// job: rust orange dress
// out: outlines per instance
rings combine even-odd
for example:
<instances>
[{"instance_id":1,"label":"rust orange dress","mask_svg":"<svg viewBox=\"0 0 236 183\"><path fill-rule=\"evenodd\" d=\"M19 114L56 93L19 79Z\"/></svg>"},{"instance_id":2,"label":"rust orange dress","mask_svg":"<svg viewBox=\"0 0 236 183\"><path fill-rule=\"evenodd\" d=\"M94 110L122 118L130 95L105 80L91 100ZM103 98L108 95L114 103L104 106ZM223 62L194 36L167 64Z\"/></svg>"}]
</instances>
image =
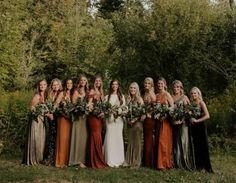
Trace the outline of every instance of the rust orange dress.
<instances>
[{"instance_id":1,"label":"rust orange dress","mask_svg":"<svg viewBox=\"0 0 236 183\"><path fill-rule=\"evenodd\" d=\"M92 168L102 168L106 167L105 158L103 153L102 144L102 120L96 116L92 114L90 114L87 119L89 132L88 147L88 161L88 166ZM93 98L93 103L96 103L96 99Z\"/></svg>"},{"instance_id":2,"label":"rust orange dress","mask_svg":"<svg viewBox=\"0 0 236 183\"><path fill-rule=\"evenodd\" d=\"M171 124L168 118L164 118L166 119L161 119L157 121L156 139L157 145L157 160L155 163L155 167L160 170L169 169L173 167L172 154L172 129ZM165 104L168 103L166 97L162 97L158 95L156 97L157 101L161 103L161 104Z\"/></svg>"},{"instance_id":3,"label":"rust orange dress","mask_svg":"<svg viewBox=\"0 0 236 183\"><path fill-rule=\"evenodd\" d=\"M68 166L69 157L70 145L71 128L72 126L70 118L63 115L59 115L57 119L57 134L56 141L55 160L55 166L57 167L61 167Z\"/></svg>"}]
</instances>

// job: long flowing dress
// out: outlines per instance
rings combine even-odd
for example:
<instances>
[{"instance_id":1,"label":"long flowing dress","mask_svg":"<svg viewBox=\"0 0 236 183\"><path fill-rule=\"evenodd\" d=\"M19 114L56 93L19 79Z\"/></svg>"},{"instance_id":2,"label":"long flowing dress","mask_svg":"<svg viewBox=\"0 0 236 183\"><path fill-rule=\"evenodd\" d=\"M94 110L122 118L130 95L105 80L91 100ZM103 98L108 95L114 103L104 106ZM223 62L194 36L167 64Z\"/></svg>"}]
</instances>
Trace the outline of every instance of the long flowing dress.
<instances>
[{"instance_id":1,"label":"long flowing dress","mask_svg":"<svg viewBox=\"0 0 236 183\"><path fill-rule=\"evenodd\" d=\"M104 145L105 163L106 162L108 166L113 167L117 167L123 164L125 159L124 158L124 151L123 132L123 122L122 118L119 117L115 119L113 115L109 115L111 116L107 119L106 120L106 132L105 136ZM116 94L112 94L109 101L111 104L112 105L120 105L120 103L117 95ZM108 97L106 95L106 101ZM123 101L125 101L124 99L124 95L123 97Z\"/></svg>"},{"instance_id":2,"label":"long flowing dress","mask_svg":"<svg viewBox=\"0 0 236 183\"><path fill-rule=\"evenodd\" d=\"M157 121L157 130L156 139L157 145L156 143L157 153L157 160L155 164L155 167L160 170L169 169L173 167L172 156L172 130L170 122L168 118L164 118ZM168 104L167 99L166 97L162 97L159 95L157 95L157 101L161 103L162 104Z\"/></svg>"},{"instance_id":3,"label":"long flowing dress","mask_svg":"<svg viewBox=\"0 0 236 183\"><path fill-rule=\"evenodd\" d=\"M138 167L141 165L142 155L142 147L143 129L143 125L139 118L135 123L129 126L128 133L128 144L126 154L126 162L129 166L134 167Z\"/></svg>"},{"instance_id":4,"label":"long flowing dress","mask_svg":"<svg viewBox=\"0 0 236 183\"><path fill-rule=\"evenodd\" d=\"M192 134L194 149L195 160L196 168L197 170L201 170L204 169L209 172L213 172L210 160L209 153L208 141L207 134L207 127L205 123L206 122L198 122L200 123L195 123L191 125Z\"/></svg>"},{"instance_id":5,"label":"long flowing dress","mask_svg":"<svg viewBox=\"0 0 236 183\"><path fill-rule=\"evenodd\" d=\"M90 114L88 118L89 134L88 146L88 150L89 154L88 153L89 159L89 167L94 168L102 168L106 167L105 158L103 153L102 142L102 134L101 136L102 130L102 123L101 119L96 116L92 114Z\"/></svg>"},{"instance_id":6,"label":"long flowing dress","mask_svg":"<svg viewBox=\"0 0 236 183\"><path fill-rule=\"evenodd\" d=\"M56 147L55 165L56 167L60 167L67 166L69 162L70 142L71 130L71 120L69 116L61 115L59 115L57 119L57 128Z\"/></svg>"},{"instance_id":7,"label":"long flowing dress","mask_svg":"<svg viewBox=\"0 0 236 183\"><path fill-rule=\"evenodd\" d=\"M52 120L48 119L48 131L47 144L46 148L47 147L44 160L43 162L45 165L54 166L55 164L55 149L56 143L57 127L57 115L56 117L53 113L54 119Z\"/></svg>"},{"instance_id":8,"label":"long flowing dress","mask_svg":"<svg viewBox=\"0 0 236 183\"><path fill-rule=\"evenodd\" d=\"M44 152L46 135L45 129L44 116L38 116L37 119L31 119L29 123L28 137L27 140L25 149L22 163L28 165L35 165L41 163L42 159L43 161L43 156Z\"/></svg>"},{"instance_id":9,"label":"long flowing dress","mask_svg":"<svg viewBox=\"0 0 236 183\"><path fill-rule=\"evenodd\" d=\"M88 137L87 126L86 122L87 118L84 114L74 114L74 119L72 122L71 139L70 146L69 165L69 166L78 165L81 163L85 164L86 162L87 139Z\"/></svg>"},{"instance_id":10,"label":"long flowing dress","mask_svg":"<svg viewBox=\"0 0 236 183\"><path fill-rule=\"evenodd\" d=\"M154 156L155 138L155 121L153 117L148 117L144 120L143 127L144 142L143 151L143 162L144 166L152 168L154 167ZM144 101L145 103L145 105L150 105L150 104Z\"/></svg>"},{"instance_id":11,"label":"long flowing dress","mask_svg":"<svg viewBox=\"0 0 236 183\"><path fill-rule=\"evenodd\" d=\"M194 170L195 168L194 157L193 148L193 144L191 136L191 131L189 127L190 124L185 121L182 122L184 123L174 125L173 128L173 153L174 167L177 168L190 170ZM177 107L184 104L182 97L181 98L175 101L176 108Z\"/></svg>"}]
</instances>

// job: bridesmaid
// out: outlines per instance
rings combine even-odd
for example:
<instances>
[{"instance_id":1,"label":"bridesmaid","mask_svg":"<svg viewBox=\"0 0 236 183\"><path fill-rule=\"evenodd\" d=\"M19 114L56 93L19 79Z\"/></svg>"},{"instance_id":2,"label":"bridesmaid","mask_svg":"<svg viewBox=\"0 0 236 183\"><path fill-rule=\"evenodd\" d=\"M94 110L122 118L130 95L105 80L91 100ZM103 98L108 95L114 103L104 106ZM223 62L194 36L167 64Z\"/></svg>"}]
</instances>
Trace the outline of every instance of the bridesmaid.
<instances>
[{"instance_id":1,"label":"bridesmaid","mask_svg":"<svg viewBox=\"0 0 236 183\"><path fill-rule=\"evenodd\" d=\"M201 117L197 119L193 118L190 119L191 122L193 142L194 147L195 161L197 170L201 170L205 169L208 173L209 172L213 173L209 155L208 141L207 134L207 127L204 121L210 118L210 116L208 110L204 101L203 101L201 92L197 87L193 87L190 92L191 97L191 101L192 103L196 103L200 108L202 113Z\"/></svg>"},{"instance_id":2,"label":"bridesmaid","mask_svg":"<svg viewBox=\"0 0 236 183\"><path fill-rule=\"evenodd\" d=\"M143 129L143 125L141 119L141 115L140 117L133 119L132 120L128 122L130 126L128 136L128 145L126 153L126 163L131 167L136 168L140 167L141 163L142 151L142 145ZM134 82L130 84L129 89L129 95L127 100L127 104L138 105L143 105L143 99L141 98L138 84L135 82Z\"/></svg>"},{"instance_id":3,"label":"bridesmaid","mask_svg":"<svg viewBox=\"0 0 236 183\"><path fill-rule=\"evenodd\" d=\"M86 119L85 115L81 114L74 114L74 120L72 123L71 141L70 146L69 165L69 166L78 165L82 168L85 168L86 158L87 140L88 136L87 132ZM85 75L80 75L79 79L79 83L78 83L74 92L72 96L72 101L75 105L78 100L86 100L86 98L88 91L88 81Z\"/></svg>"},{"instance_id":4,"label":"bridesmaid","mask_svg":"<svg viewBox=\"0 0 236 183\"><path fill-rule=\"evenodd\" d=\"M155 167L160 170L162 170L169 169L173 167L172 156L172 130L170 122L168 118L161 118L161 119L157 121L157 133L156 137L157 147L157 160L155 164ZM173 99L172 98L170 94L166 91L167 87L166 81L164 78L160 77L158 80L157 84L158 92L156 95L156 101L157 103L166 104L170 107L174 107Z\"/></svg>"},{"instance_id":5,"label":"bridesmaid","mask_svg":"<svg viewBox=\"0 0 236 183\"><path fill-rule=\"evenodd\" d=\"M70 138L71 126L71 121L70 116L67 116L62 114L57 117L57 132L56 143L55 166L58 167L64 167L68 165L69 159ZM65 91L60 93L56 101L56 105L59 106L61 102L71 102L72 94L73 81L70 79L69 78L66 82L66 87Z\"/></svg>"},{"instance_id":6,"label":"bridesmaid","mask_svg":"<svg viewBox=\"0 0 236 183\"><path fill-rule=\"evenodd\" d=\"M123 131L123 121L121 117L119 117L115 119L113 115L109 115L111 116L106 120L106 131L104 143L105 160L108 166L112 167L116 167L116 168L120 166L124 163L124 152ZM125 105L125 99L123 94L121 93L120 84L117 80L112 80L110 83L109 95L105 96L105 101L108 101L112 106L117 105L117 106L124 105Z\"/></svg>"},{"instance_id":7,"label":"bridesmaid","mask_svg":"<svg viewBox=\"0 0 236 183\"><path fill-rule=\"evenodd\" d=\"M55 115L56 114L51 113L47 115L49 119L48 121L49 125L48 132L48 136L47 140L48 140L47 148L46 157L44 160L44 164L47 165L51 166L55 165L55 148L56 144L57 126L57 119ZM63 90L61 81L57 78L56 78L51 81L51 82L48 94L48 101L52 102L54 110L56 106L56 101L59 95L62 91Z\"/></svg>"},{"instance_id":8,"label":"bridesmaid","mask_svg":"<svg viewBox=\"0 0 236 183\"><path fill-rule=\"evenodd\" d=\"M181 121L174 121L173 124L174 124L173 129L173 153L174 167L177 168L190 170L194 170L194 166L193 147L192 141L189 135L190 132L189 125L184 119ZM176 80L172 83L172 87L173 93L172 97L174 101L175 107L186 106L190 104L190 102L188 98L184 93L183 85L181 81L177 80Z\"/></svg>"},{"instance_id":9,"label":"bridesmaid","mask_svg":"<svg viewBox=\"0 0 236 183\"><path fill-rule=\"evenodd\" d=\"M30 124L29 122L28 136L25 149L22 163L28 165L34 165L39 164L43 160L43 156L45 145L45 140L46 136L45 129L45 125L44 120L45 122L45 116L38 116L37 119L31 119ZM46 80L42 80L38 82L37 87L37 91L32 100L31 105L31 110L33 110L36 105L41 103L45 103L46 98L46 94L47 84Z\"/></svg>"},{"instance_id":10,"label":"bridesmaid","mask_svg":"<svg viewBox=\"0 0 236 183\"><path fill-rule=\"evenodd\" d=\"M106 167L105 159L103 154L102 143L102 134L101 136L102 130L102 120L101 118L102 114L96 116L92 114L91 113L88 117L89 136L88 145L88 149L89 155L88 153L89 159L88 166L92 168L102 168ZM89 94L88 105L88 106L92 106L96 105L97 102L101 102L102 101L104 97L103 90L103 86L102 79L100 76L96 76L94 83L94 88L90 90Z\"/></svg>"},{"instance_id":11,"label":"bridesmaid","mask_svg":"<svg viewBox=\"0 0 236 183\"><path fill-rule=\"evenodd\" d=\"M146 114L146 119L145 119L143 124L144 140L143 156L143 160L144 166L149 167L154 167L154 144L155 146L154 139L155 121L151 114L147 113L149 114ZM145 106L146 105L150 105L156 102L156 97L154 91L154 83L152 78L148 77L144 79L144 85L145 93L143 98Z\"/></svg>"}]
</instances>

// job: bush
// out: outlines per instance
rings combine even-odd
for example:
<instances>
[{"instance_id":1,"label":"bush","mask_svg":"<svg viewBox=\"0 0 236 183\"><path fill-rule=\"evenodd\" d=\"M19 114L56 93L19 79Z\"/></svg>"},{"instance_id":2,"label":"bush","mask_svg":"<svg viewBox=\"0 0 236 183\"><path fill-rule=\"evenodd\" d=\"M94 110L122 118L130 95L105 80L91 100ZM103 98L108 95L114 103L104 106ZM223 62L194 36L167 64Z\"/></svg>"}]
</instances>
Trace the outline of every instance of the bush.
<instances>
[{"instance_id":1,"label":"bush","mask_svg":"<svg viewBox=\"0 0 236 183\"><path fill-rule=\"evenodd\" d=\"M0 150L1 148L0 153L7 154L19 154L20 150L23 146L25 141L25 137L28 121L29 108L33 93L32 91L17 91L12 93L7 94L3 94L0 98L1 103L0 106L0 143L1 145Z\"/></svg>"},{"instance_id":2,"label":"bush","mask_svg":"<svg viewBox=\"0 0 236 183\"><path fill-rule=\"evenodd\" d=\"M236 135L236 106L235 102L236 94L236 86L233 85L226 89L223 94L213 98L209 100L207 105L211 116L210 120L207 122L209 130L209 134L217 134L218 136L225 137L227 136L232 137Z\"/></svg>"}]
</instances>

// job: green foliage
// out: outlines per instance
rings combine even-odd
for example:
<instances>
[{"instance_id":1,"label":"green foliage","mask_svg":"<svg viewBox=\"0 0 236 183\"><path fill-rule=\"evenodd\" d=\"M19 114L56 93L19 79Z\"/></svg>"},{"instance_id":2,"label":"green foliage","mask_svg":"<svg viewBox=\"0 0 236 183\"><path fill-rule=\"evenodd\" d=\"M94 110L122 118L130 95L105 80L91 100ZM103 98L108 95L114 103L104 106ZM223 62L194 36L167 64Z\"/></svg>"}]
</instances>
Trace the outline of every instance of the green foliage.
<instances>
[{"instance_id":1,"label":"green foliage","mask_svg":"<svg viewBox=\"0 0 236 183\"><path fill-rule=\"evenodd\" d=\"M223 94L209 100L207 104L209 112L211 116L210 120L207 121L210 133L214 133L220 136L235 136L236 134L236 120L235 122L236 114L236 106L235 102L236 94L236 89L235 85L232 85L228 90L227 88Z\"/></svg>"},{"instance_id":2,"label":"green foliage","mask_svg":"<svg viewBox=\"0 0 236 183\"><path fill-rule=\"evenodd\" d=\"M2 145L2 153L7 154L19 154L20 150L20 146L21 147L24 145L25 141L25 135L27 132L27 125L29 120L28 118L30 102L32 98L32 92L22 92L16 91L16 92L9 94L5 94L0 96L0 102L1 100L0 109L0 142Z\"/></svg>"}]
</instances>

